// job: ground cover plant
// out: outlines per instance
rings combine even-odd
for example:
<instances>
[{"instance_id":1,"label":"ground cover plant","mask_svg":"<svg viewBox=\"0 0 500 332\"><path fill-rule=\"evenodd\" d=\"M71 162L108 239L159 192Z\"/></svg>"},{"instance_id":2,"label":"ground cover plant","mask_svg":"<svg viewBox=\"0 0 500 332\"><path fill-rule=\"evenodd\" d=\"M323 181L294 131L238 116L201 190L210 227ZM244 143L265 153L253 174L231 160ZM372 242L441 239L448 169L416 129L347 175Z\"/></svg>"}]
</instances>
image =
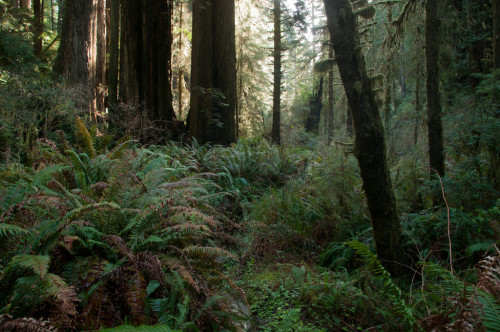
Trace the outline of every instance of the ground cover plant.
<instances>
[{"instance_id":1,"label":"ground cover plant","mask_svg":"<svg viewBox=\"0 0 500 332\"><path fill-rule=\"evenodd\" d=\"M142 1L90 0L80 1L0 0L0 331L384 331L500 331L500 118L498 1L286 1Z\"/></svg>"}]
</instances>

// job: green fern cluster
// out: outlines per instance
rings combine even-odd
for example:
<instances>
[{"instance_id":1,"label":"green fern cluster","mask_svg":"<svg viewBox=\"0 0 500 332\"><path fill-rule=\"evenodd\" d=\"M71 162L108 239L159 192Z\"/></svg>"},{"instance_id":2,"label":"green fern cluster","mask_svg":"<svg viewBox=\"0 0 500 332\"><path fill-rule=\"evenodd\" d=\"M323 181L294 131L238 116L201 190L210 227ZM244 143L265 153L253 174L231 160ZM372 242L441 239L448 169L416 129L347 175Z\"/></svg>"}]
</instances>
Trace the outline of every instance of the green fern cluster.
<instances>
[{"instance_id":1,"label":"green fern cluster","mask_svg":"<svg viewBox=\"0 0 500 332\"><path fill-rule=\"evenodd\" d=\"M228 326L232 324L224 299L214 294L228 285L210 275L220 274L219 263L235 258L230 252L218 246L220 230L232 227L232 222L218 211L214 205L227 195L214 180L218 177L212 173L199 173L195 160L187 148L164 147L136 148L132 141L124 142L113 149L97 155L94 135L79 121L76 130L81 133L82 152L65 146L62 152L52 141L37 141L33 148L37 170L11 164L0 171L0 267L0 313L20 317L37 317L47 312L51 313L49 320L60 329L94 329L104 326L117 326L127 322L135 324L165 324L171 328L196 330L198 326Z\"/></svg>"}]
</instances>

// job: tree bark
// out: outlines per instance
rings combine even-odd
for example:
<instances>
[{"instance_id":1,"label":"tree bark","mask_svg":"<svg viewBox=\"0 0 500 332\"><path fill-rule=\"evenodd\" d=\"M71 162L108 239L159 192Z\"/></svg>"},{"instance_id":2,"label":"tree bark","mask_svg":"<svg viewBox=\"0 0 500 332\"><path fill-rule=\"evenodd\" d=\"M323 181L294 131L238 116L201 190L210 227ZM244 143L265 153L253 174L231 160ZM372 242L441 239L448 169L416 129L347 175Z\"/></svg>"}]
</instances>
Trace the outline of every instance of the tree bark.
<instances>
[{"instance_id":1,"label":"tree bark","mask_svg":"<svg viewBox=\"0 0 500 332\"><path fill-rule=\"evenodd\" d=\"M33 4L34 20L34 29L33 33L34 43L34 52L37 57L41 54L42 50L42 46L43 24L43 8L41 0L34 0Z\"/></svg>"},{"instance_id":2,"label":"tree bark","mask_svg":"<svg viewBox=\"0 0 500 332\"><path fill-rule=\"evenodd\" d=\"M427 80L426 84L427 96L427 110L428 132L429 156L429 161L431 170L430 173L432 179L435 175L434 170L438 172L440 176L444 176L445 172L443 144L443 132L441 118L441 111L439 85L439 67L438 63L439 51L438 37L439 23L437 13L437 0L427 0L425 7L426 17L426 64Z\"/></svg>"},{"instance_id":3,"label":"tree bark","mask_svg":"<svg viewBox=\"0 0 500 332\"><path fill-rule=\"evenodd\" d=\"M400 238L401 231L394 192L392 186L386 155L386 146L383 126L377 104L368 79L364 57L361 51L355 18L349 0L324 0L326 11L328 26L337 62L349 105L351 109L355 128L355 153L360 167L361 175L371 217L372 229L378 255L386 269L393 274L400 274L401 255Z\"/></svg>"},{"instance_id":4,"label":"tree bark","mask_svg":"<svg viewBox=\"0 0 500 332\"><path fill-rule=\"evenodd\" d=\"M333 139L334 121L334 105L335 101L334 90L334 76L333 65L328 74L328 108L327 112L328 116L327 127L327 141L329 145ZM330 46L328 46L329 50L329 60L334 58L333 48Z\"/></svg>"},{"instance_id":5,"label":"tree bark","mask_svg":"<svg viewBox=\"0 0 500 332\"><path fill-rule=\"evenodd\" d=\"M188 123L190 134L202 143L208 142L226 145L236 141L237 126L235 113L237 100L236 79L235 19L235 11L234 0L201 0L193 2L192 56L191 89L191 107L188 119Z\"/></svg>"},{"instance_id":6,"label":"tree bark","mask_svg":"<svg viewBox=\"0 0 500 332\"><path fill-rule=\"evenodd\" d=\"M500 68L500 0L494 0L494 39L493 43L494 53L494 68L496 69Z\"/></svg>"},{"instance_id":7,"label":"tree bark","mask_svg":"<svg viewBox=\"0 0 500 332\"><path fill-rule=\"evenodd\" d=\"M306 124L306 130L315 134L318 135L320 122L322 105L323 89L323 77L320 78L319 86L318 90L315 95L313 90L313 95L310 101L310 108Z\"/></svg>"},{"instance_id":8,"label":"tree bark","mask_svg":"<svg viewBox=\"0 0 500 332\"><path fill-rule=\"evenodd\" d=\"M54 67L54 71L65 77L67 83L78 87L83 90L88 104L78 106L83 108L87 108L92 119L97 120L98 115L103 113L103 93L102 84L104 81L105 58L102 34L104 34L102 26L104 25L104 0L83 0L79 1L65 1L60 45Z\"/></svg>"},{"instance_id":9,"label":"tree bark","mask_svg":"<svg viewBox=\"0 0 500 332\"><path fill-rule=\"evenodd\" d=\"M119 98L121 102L128 104L139 105L141 93L140 86L141 88L142 67L141 69L142 55L141 49L142 43L142 31L141 6L140 1L134 0L121 0L122 4L121 27L120 56L119 87Z\"/></svg>"},{"instance_id":10,"label":"tree bark","mask_svg":"<svg viewBox=\"0 0 500 332\"><path fill-rule=\"evenodd\" d=\"M271 137L273 142L279 145L281 142L280 131L281 133L281 80L282 76L281 67L282 63L281 30L281 0L274 0L273 18L274 26L274 35L273 39L274 43L273 58L274 63L273 82L273 117Z\"/></svg>"},{"instance_id":11,"label":"tree bark","mask_svg":"<svg viewBox=\"0 0 500 332\"><path fill-rule=\"evenodd\" d=\"M108 47L109 55L108 78L108 104L111 114L110 119L114 119L116 110L118 94L118 86L119 42L120 7L120 3L119 0L106 0L110 3L109 14L110 16L108 29L109 35L109 43Z\"/></svg>"},{"instance_id":12,"label":"tree bark","mask_svg":"<svg viewBox=\"0 0 500 332\"><path fill-rule=\"evenodd\" d=\"M32 7L32 1L30 0L21 0L20 5L21 3L21 8L31 9Z\"/></svg>"}]
</instances>

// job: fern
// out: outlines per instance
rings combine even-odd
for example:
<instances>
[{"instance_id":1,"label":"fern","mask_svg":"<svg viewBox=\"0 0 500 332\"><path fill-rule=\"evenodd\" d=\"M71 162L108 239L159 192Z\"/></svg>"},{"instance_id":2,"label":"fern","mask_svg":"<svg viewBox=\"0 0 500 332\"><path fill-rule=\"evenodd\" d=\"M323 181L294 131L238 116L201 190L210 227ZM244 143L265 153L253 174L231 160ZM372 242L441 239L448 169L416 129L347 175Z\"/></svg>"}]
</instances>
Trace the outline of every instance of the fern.
<instances>
[{"instance_id":1,"label":"fern","mask_svg":"<svg viewBox=\"0 0 500 332\"><path fill-rule=\"evenodd\" d=\"M89 177L87 171L83 162L79 155L73 150L66 150L65 152L69 157L72 164L75 176L76 184L77 182L78 187L83 188L87 188L89 184Z\"/></svg>"},{"instance_id":2,"label":"fern","mask_svg":"<svg viewBox=\"0 0 500 332\"><path fill-rule=\"evenodd\" d=\"M31 270L38 275L43 279L48 272L50 261L50 256L31 255L21 254L22 255L17 255L13 257L10 264L10 268L21 267L27 268Z\"/></svg>"},{"instance_id":3,"label":"fern","mask_svg":"<svg viewBox=\"0 0 500 332\"><path fill-rule=\"evenodd\" d=\"M122 325L117 327L99 330L99 331L104 332L181 332L181 330L179 330L171 329L168 325L162 324L164 325L155 325L153 326L143 325L136 327L135 327L131 325Z\"/></svg>"},{"instance_id":4,"label":"fern","mask_svg":"<svg viewBox=\"0 0 500 332\"><path fill-rule=\"evenodd\" d=\"M93 140L85 124L81 118L77 117L75 123L75 133L77 138L83 146L84 150L90 158L95 158L96 154L96 153Z\"/></svg>"},{"instance_id":5,"label":"fern","mask_svg":"<svg viewBox=\"0 0 500 332\"><path fill-rule=\"evenodd\" d=\"M29 233L27 232L29 231L21 227L4 223L0 223L0 237L4 237L22 235Z\"/></svg>"},{"instance_id":6,"label":"fern","mask_svg":"<svg viewBox=\"0 0 500 332\"><path fill-rule=\"evenodd\" d=\"M382 265L376 255L370 251L368 247L359 241L353 240L345 243L357 253L357 254L362 257L369 270L382 284L381 294L388 299L396 314L402 319L402 323L408 328L412 328L416 323L416 319L413 314L411 307L407 305L402 297L400 288L394 283L389 274Z\"/></svg>"}]
</instances>

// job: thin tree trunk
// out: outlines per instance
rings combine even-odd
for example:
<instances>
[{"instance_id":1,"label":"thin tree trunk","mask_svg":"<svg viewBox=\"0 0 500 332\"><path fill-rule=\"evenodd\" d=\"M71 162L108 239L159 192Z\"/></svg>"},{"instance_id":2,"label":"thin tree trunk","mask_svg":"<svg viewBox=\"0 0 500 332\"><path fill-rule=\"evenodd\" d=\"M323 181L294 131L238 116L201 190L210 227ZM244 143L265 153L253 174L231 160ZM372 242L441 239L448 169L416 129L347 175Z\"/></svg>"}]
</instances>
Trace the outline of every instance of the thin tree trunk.
<instances>
[{"instance_id":1,"label":"thin tree trunk","mask_svg":"<svg viewBox=\"0 0 500 332\"><path fill-rule=\"evenodd\" d=\"M437 0L427 0L425 7L426 15L426 60L427 82L426 86L427 92L427 111L429 152L430 174L432 179L435 175L434 170L438 172L440 176L444 176L445 172L443 144L443 132L441 118L441 111L439 87L439 67L438 62L439 52L438 35L439 23L437 13Z\"/></svg>"},{"instance_id":2,"label":"thin tree trunk","mask_svg":"<svg viewBox=\"0 0 500 332\"><path fill-rule=\"evenodd\" d=\"M414 146L417 146L418 142L418 134L420 123L420 114L422 110L422 102L421 93L420 78L417 73L415 88L415 120L414 127L413 140Z\"/></svg>"},{"instance_id":3,"label":"thin tree trunk","mask_svg":"<svg viewBox=\"0 0 500 332\"><path fill-rule=\"evenodd\" d=\"M281 57L282 57L281 42L281 0L274 0L274 8L273 12L274 20L274 51L273 55L274 61L274 71L273 75L274 79L273 86L273 119L271 137L273 142L279 145L281 141L280 133L281 129L281 81L282 76L281 69L282 62Z\"/></svg>"},{"instance_id":4,"label":"thin tree trunk","mask_svg":"<svg viewBox=\"0 0 500 332\"><path fill-rule=\"evenodd\" d=\"M335 104L334 95L334 72L333 65L328 74L328 110L327 137L327 141L329 145L333 139L334 121L334 102ZM329 60L334 58L333 48L330 46L328 46L329 50Z\"/></svg>"},{"instance_id":5,"label":"thin tree trunk","mask_svg":"<svg viewBox=\"0 0 500 332\"><path fill-rule=\"evenodd\" d=\"M351 109L355 128L355 153L360 167L361 175L371 217L373 234L378 255L382 262L389 272L396 274L400 273L401 252L400 241L401 229L398 216L396 201L392 185L387 161L384 129L374 94L370 87L370 82L366 72L366 67L363 53L358 51L360 46L357 27L351 5L348 0L324 0L329 30L336 57L337 63L343 83L349 105Z\"/></svg>"}]
</instances>

